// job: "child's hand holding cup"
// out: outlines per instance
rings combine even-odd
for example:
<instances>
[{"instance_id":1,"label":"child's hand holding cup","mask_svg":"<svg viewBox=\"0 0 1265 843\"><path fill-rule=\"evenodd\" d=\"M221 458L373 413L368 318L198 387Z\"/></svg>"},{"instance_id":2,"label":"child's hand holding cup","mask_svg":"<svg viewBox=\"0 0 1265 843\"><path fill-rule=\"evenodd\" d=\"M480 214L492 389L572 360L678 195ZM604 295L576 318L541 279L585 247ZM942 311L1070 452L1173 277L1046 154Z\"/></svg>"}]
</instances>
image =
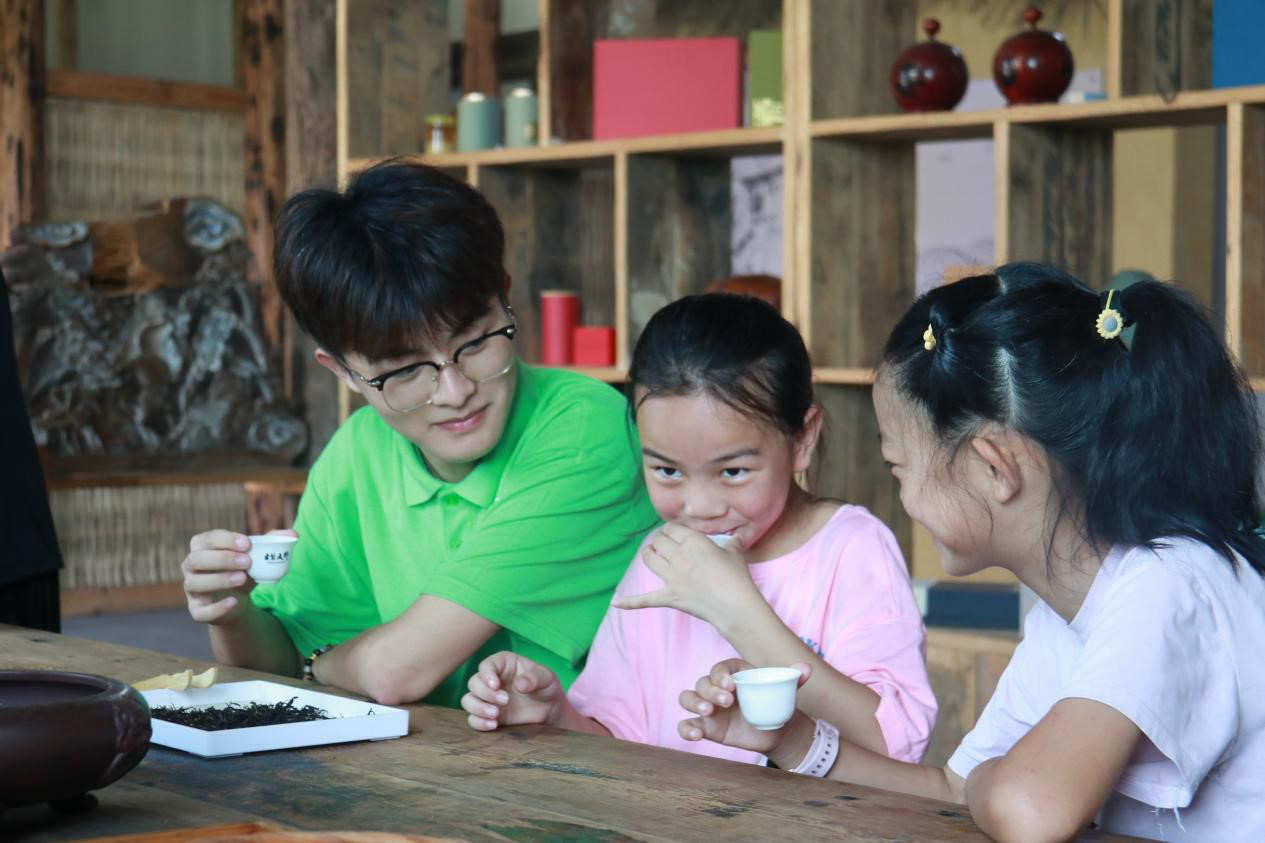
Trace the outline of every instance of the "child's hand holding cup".
<instances>
[{"instance_id":1,"label":"child's hand holding cup","mask_svg":"<svg viewBox=\"0 0 1265 843\"><path fill-rule=\"evenodd\" d=\"M273 534L249 536L250 544L249 555L252 562L247 574L258 583L274 583L280 580L288 571L293 546L298 540L297 536L277 533Z\"/></svg>"}]
</instances>

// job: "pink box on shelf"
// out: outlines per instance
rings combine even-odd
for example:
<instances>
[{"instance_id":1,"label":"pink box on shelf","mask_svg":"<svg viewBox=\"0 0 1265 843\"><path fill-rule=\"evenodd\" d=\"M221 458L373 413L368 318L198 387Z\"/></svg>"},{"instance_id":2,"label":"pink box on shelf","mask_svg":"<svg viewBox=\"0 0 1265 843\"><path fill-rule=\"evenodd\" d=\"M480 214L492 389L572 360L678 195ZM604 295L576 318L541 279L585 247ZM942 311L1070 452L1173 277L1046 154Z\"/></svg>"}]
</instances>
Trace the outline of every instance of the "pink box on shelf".
<instances>
[{"instance_id":1,"label":"pink box on shelf","mask_svg":"<svg viewBox=\"0 0 1265 843\"><path fill-rule=\"evenodd\" d=\"M604 367L613 366L615 362L615 332L612 326L576 326L573 331L573 352L572 361L574 365Z\"/></svg>"},{"instance_id":2,"label":"pink box on shelf","mask_svg":"<svg viewBox=\"0 0 1265 843\"><path fill-rule=\"evenodd\" d=\"M692 39L602 39L594 42L594 139L604 139L736 128L741 124L741 52L738 38L696 38Z\"/></svg>"}]
</instances>

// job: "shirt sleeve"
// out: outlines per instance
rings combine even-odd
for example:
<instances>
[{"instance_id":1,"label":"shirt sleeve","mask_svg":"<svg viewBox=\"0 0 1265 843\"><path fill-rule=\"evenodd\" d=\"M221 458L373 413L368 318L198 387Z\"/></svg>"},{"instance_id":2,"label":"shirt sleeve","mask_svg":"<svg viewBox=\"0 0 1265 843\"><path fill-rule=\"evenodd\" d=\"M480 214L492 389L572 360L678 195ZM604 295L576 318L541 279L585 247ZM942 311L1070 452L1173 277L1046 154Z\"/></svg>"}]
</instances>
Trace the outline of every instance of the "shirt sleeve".
<instances>
[{"instance_id":1,"label":"shirt sleeve","mask_svg":"<svg viewBox=\"0 0 1265 843\"><path fill-rule=\"evenodd\" d=\"M1182 808L1189 805L1200 783L1228 749L1237 733L1240 716L1234 659L1219 631L1215 608L1200 579L1189 574L1181 565L1146 554L1116 582L1086 640L1082 656L1059 698L1084 698L1104 703L1131 720L1171 764L1132 764L1115 788L1122 794L1161 808Z\"/></svg>"},{"instance_id":2,"label":"shirt sleeve","mask_svg":"<svg viewBox=\"0 0 1265 843\"><path fill-rule=\"evenodd\" d=\"M644 491L636 437L625 410L573 408L544 421L534 442L508 466L495 498L466 535L460 557L440 566L423 591L456 602L495 623L544 646L575 665L584 656L617 582L625 571L631 551L656 520Z\"/></svg>"},{"instance_id":3,"label":"shirt sleeve","mask_svg":"<svg viewBox=\"0 0 1265 843\"><path fill-rule=\"evenodd\" d=\"M638 655L639 647L654 646L653 624L660 619L645 616L658 614L663 610L649 609L627 611L610 607L603 619L595 637L584 668L568 692L568 699L578 712L599 722L617 738L642 743L654 743L645 695L652 677L644 675ZM642 562L634 561L615 593L620 596L640 593L646 590Z\"/></svg>"},{"instance_id":4,"label":"shirt sleeve","mask_svg":"<svg viewBox=\"0 0 1265 843\"><path fill-rule=\"evenodd\" d=\"M880 699L875 715L892 759L919 762L928 744L938 708L925 666L925 629L912 592L903 556L888 528L867 513L868 523L852 528L838 559L834 586L849 591L851 605L856 606L856 594L865 593L863 613L847 610L852 619L826 642L822 656L839 671L872 690ZM841 607L849 598L831 602Z\"/></svg>"},{"instance_id":5,"label":"shirt sleeve","mask_svg":"<svg viewBox=\"0 0 1265 843\"><path fill-rule=\"evenodd\" d=\"M999 679L994 691L975 723L948 760L947 767L965 780L980 763L1006 754L1032 727L1046 713L1035 690L1040 681L1032 676L1033 671L1040 671L1049 654L1042 652L1038 613L1049 609L1034 607L1025 620L1024 635Z\"/></svg>"},{"instance_id":6,"label":"shirt sleeve","mask_svg":"<svg viewBox=\"0 0 1265 843\"><path fill-rule=\"evenodd\" d=\"M281 623L300 654L305 655L326 644L340 644L381 621L377 608L363 554L351 551L341 540L338 519L333 517L326 498L325 481L318 465L314 467L300 502L295 524L300 539L294 546L290 567L285 577L274 584L259 584L251 593L251 602L275 616Z\"/></svg>"}]
</instances>

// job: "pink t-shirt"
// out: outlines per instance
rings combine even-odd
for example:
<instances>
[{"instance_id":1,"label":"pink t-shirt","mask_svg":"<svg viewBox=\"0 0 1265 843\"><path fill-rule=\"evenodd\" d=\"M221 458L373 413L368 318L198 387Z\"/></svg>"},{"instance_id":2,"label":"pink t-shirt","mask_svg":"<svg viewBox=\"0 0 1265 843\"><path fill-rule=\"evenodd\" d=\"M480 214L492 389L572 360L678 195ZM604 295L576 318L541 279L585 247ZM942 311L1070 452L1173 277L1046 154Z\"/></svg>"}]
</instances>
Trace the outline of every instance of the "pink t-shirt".
<instances>
[{"instance_id":1,"label":"pink t-shirt","mask_svg":"<svg viewBox=\"0 0 1265 843\"><path fill-rule=\"evenodd\" d=\"M862 507L843 505L807 543L787 555L748 566L755 585L785 624L835 669L873 690L880 698L876 716L892 758L920 761L933 727L937 708L924 663L925 631L899 547L887 527ZM567 694L578 711L602 723L617 738L750 763L762 763L762 755L706 741L690 742L678 737L677 722L690 715L678 703L679 692L691 687L719 661L739 656L734 647L709 624L679 610L664 608L627 610L610 608L598 630L585 668ZM616 595L634 595L662 588L662 582L637 556L616 591Z\"/></svg>"}]
</instances>

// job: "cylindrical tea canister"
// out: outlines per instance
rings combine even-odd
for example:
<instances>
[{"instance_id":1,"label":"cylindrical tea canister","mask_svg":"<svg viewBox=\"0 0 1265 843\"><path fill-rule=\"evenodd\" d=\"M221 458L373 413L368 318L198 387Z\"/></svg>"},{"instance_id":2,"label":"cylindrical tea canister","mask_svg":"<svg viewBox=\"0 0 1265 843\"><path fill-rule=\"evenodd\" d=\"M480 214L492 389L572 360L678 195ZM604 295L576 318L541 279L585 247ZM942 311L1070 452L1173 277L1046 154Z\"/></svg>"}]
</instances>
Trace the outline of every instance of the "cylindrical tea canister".
<instances>
[{"instance_id":1,"label":"cylindrical tea canister","mask_svg":"<svg viewBox=\"0 0 1265 843\"><path fill-rule=\"evenodd\" d=\"M562 290L546 290L541 293L541 348L540 363L547 365L570 365L573 357L573 331L579 322L580 302L578 295L572 291Z\"/></svg>"},{"instance_id":2,"label":"cylindrical tea canister","mask_svg":"<svg viewBox=\"0 0 1265 843\"><path fill-rule=\"evenodd\" d=\"M457 148L462 152L493 148L499 143L500 125L500 107L498 102L478 92L471 92L462 97L458 105Z\"/></svg>"},{"instance_id":3,"label":"cylindrical tea canister","mask_svg":"<svg viewBox=\"0 0 1265 843\"><path fill-rule=\"evenodd\" d=\"M513 90L505 102L505 125L504 142L506 147L519 147L535 145L537 141L538 113L538 101L535 93L529 88L521 87Z\"/></svg>"}]
</instances>

